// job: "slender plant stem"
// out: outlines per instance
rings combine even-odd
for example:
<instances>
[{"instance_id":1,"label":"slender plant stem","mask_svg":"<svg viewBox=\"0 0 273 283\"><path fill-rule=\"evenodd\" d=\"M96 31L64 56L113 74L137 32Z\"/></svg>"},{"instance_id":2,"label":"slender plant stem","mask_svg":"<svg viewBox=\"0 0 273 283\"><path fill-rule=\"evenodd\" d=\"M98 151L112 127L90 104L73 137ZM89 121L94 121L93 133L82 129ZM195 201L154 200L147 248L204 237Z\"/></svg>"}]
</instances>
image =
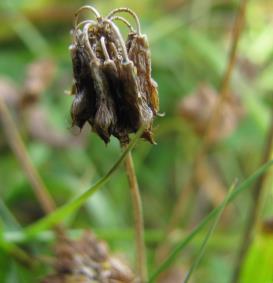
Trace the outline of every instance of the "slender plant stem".
<instances>
[{"instance_id":1,"label":"slender plant stem","mask_svg":"<svg viewBox=\"0 0 273 283\"><path fill-rule=\"evenodd\" d=\"M219 97L218 101L215 106L208 124L207 127L203 142L203 146L199 154L199 158L202 158L206 153L210 145L211 137L213 131L216 124L219 120L219 116L221 115L221 110L224 102L229 98L230 94L229 89L233 71L237 60L237 56L239 43L245 22L245 17L248 0L241 0L239 10L234 23L230 50L229 57L226 68L220 88L219 93Z\"/></svg>"},{"instance_id":2,"label":"slender plant stem","mask_svg":"<svg viewBox=\"0 0 273 283\"><path fill-rule=\"evenodd\" d=\"M2 123L5 134L6 134L7 140L14 154L20 163L24 172L26 175L29 181L36 196L40 203L42 208L46 214L50 213L55 209L55 205L54 201L50 195L39 174L33 164L30 158L26 148L8 108L2 98L0 96L0 119Z\"/></svg>"},{"instance_id":3,"label":"slender plant stem","mask_svg":"<svg viewBox=\"0 0 273 283\"><path fill-rule=\"evenodd\" d=\"M33 257L29 255L29 254L19 247L12 243L10 243L4 242L6 243L0 242L0 249L1 249L7 253L16 260L24 266L29 268L33 268L36 263L38 262L36 257Z\"/></svg>"},{"instance_id":4,"label":"slender plant stem","mask_svg":"<svg viewBox=\"0 0 273 283\"><path fill-rule=\"evenodd\" d=\"M202 243L199 251L197 256L192 265L183 283L188 283L194 271L200 263L201 260L204 255L208 242L214 232L215 229L220 219L223 212L227 205L231 195L236 186L236 182L234 182L234 183L229 190L229 191L223 202L223 204L220 208L211 227L210 228Z\"/></svg>"},{"instance_id":5,"label":"slender plant stem","mask_svg":"<svg viewBox=\"0 0 273 283\"><path fill-rule=\"evenodd\" d=\"M251 206L249 210L248 217L245 227L237 257L235 263L235 267L231 282L235 283L239 282L240 276L244 262L253 239L255 227L257 226L258 221L260 213L260 209L262 204L264 190L265 188L264 184L266 180L267 174L265 171L256 181L252 195L252 201ZM263 154L261 164L265 164L266 162L270 160L273 147L273 112L272 112L270 128L269 129Z\"/></svg>"},{"instance_id":6,"label":"slender plant stem","mask_svg":"<svg viewBox=\"0 0 273 283\"><path fill-rule=\"evenodd\" d=\"M97 192L102 189L105 184L109 181L112 175L113 175L124 160L128 153L135 145L139 138L143 132L143 128L138 130L138 131L125 150L124 150L119 158L113 165L108 172L87 190L69 202L58 208L54 211L48 215L37 221L33 224L29 226L24 229L27 237L32 237L41 232L41 231L53 226L58 223L69 215L70 215L78 209L91 197Z\"/></svg>"},{"instance_id":7,"label":"slender plant stem","mask_svg":"<svg viewBox=\"0 0 273 283\"><path fill-rule=\"evenodd\" d=\"M130 187L131 196L133 207L135 227L136 251L136 255L137 271L141 279L141 283L145 283L147 279L146 256L144 236L144 226L142 206L141 196L139 190L137 179L135 171L131 152L129 152L125 159L125 167Z\"/></svg>"}]
</instances>

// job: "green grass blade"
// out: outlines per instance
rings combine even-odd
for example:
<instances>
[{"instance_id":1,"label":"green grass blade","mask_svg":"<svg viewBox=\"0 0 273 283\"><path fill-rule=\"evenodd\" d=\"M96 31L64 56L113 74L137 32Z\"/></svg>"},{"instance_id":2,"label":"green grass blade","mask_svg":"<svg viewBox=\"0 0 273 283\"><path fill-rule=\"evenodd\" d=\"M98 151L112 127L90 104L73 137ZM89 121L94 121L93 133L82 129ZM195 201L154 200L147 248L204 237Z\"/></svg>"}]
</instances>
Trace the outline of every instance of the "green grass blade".
<instances>
[{"instance_id":1,"label":"green grass blade","mask_svg":"<svg viewBox=\"0 0 273 283\"><path fill-rule=\"evenodd\" d=\"M112 167L106 174L105 176L100 179L92 186L86 191L82 194L70 202L60 207L50 214L39 220L25 229L26 236L29 237L35 234L40 231L52 226L62 220L76 210L90 197L105 185L109 180L112 175L116 170L122 162L128 153L135 145L137 141L143 132L143 128L141 128L136 134L134 138L120 157Z\"/></svg>"},{"instance_id":2,"label":"green grass blade","mask_svg":"<svg viewBox=\"0 0 273 283\"><path fill-rule=\"evenodd\" d=\"M205 237L202 243L199 251L197 256L192 265L184 281L184 283L188 283L191 277L191 276L199 264L203 256L209 240L211 237L219 221L224 210L228 203L228 201L231 195L235 188L236 184L236 181L230 188L227 195L222 203L213 223Z\"/></svg>"},{"instance_id":3,"label":"green grass blade","mask_svg":"<svg viewBox=\"0 0 273 283\"><path fill-rule=\"evenodd\" d=\"M21 227L15 218L6 205L3 201L3 200L0 199L0 216L2 220L3 224L3 226L5 229L6 230L13 231L20 230L21 228Z\"/></svg>"},{"instance_id":4,"label":"green grass blade","mask_svg":"<svg viewBox=\"0 0 273 283\"><path fill-rule=\"evenodd\" d=\"M202 221L198 226L194 228L192 232L185 238L172 250L170 254L163 262L158 268L151 276L148 283L154 282L157 277L163 272L170 267L180 253L193 239L205 226L212 218L214 218L221 209L222 205L221 205L211 211ZM273 159L263 165L252 175L248 178L235 190L232 193L228 198L228 204L232 201L240 194L250 188L250 185L261 175L273 165Z\"/></svg>"},{"instance_id":5,"label":"green grass blade","mask_svg":"<svg viewBox=\"0 0 273 283\"><path fill-rule=\"evenodd\" d=\"M3 251L11 256L15 259L23 264L28 266L32 266L33 264L33 258L28 255L25 251L13 243L9 243L5 241L4 240L4 227L2 219L0 217L0 252Z\"/></svg>"}]
</instances>

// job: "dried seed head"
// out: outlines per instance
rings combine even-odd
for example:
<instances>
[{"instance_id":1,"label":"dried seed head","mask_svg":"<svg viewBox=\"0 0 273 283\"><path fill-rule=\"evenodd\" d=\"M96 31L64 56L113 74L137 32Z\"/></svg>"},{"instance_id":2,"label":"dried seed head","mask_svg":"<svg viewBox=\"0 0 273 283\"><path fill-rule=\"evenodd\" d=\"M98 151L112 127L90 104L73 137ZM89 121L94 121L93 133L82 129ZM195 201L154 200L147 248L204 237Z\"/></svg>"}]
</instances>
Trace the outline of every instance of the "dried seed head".
<instances>
[{"instance_id":1,"label":"dried seed head","mask_svg":"<svg viewBox=\"0 0 273 283\"><path fill-rule=\"evenodd\" d=\"M158 114L159 108L157 85L151 77L151 59L148 41L146 36L140 33L140 24L137 15L132 11L127 8L121 8L113 10L108 16L104 18L99 14L97 10L90 6L84 6L75 14L75 19L73 35L73 43L70 48L71 52L75 85L75 95L71 110L72 124L82 128L87 121L91 126L93 131L97 133L107 144L112 135L119 139L122 144L129 142L129 135L136 132L140 127L144 126L144 131L143 138L153 143L152 130L153 119ZM87 9L95 15L96 20L86 20L78 23L78 17L80 12ZM123 23L128 27L130 32L125 42L118 28L114 22L118 20ZM117 14L121 12L126 12L130 14L136 22L136 32L129 21Z\"/></svg>"},{"instance_id":2,"label":"dried seed head","mask_svg":"<svg viewBox=\"0 0 273 283\"><path fill-rule=\"evenodd\" d=\"M71 240L64 234L60 234L58 240L55 251L56 255L55 274L46 277L41 283L54 283L52 282L69 283L84 282L89 283L93 282L104 283L132 283L137 281L130 269L121 261L109 254L107 247L105 243L97 240L93 234L89 232L85 232L79 240Z\"/></svg>"}]
</instances>

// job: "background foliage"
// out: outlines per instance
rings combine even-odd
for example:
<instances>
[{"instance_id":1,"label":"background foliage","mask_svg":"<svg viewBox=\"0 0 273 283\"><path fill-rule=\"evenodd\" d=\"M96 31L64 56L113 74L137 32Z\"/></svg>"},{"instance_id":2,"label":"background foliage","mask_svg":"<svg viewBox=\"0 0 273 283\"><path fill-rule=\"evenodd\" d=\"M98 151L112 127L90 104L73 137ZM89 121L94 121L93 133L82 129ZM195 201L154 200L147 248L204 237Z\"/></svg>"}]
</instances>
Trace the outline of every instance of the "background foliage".
<instances>
[{"instance_id":1,"label":"background foliage","mask_svg":"<svg viewBox=\"0 0 273 283\"><path fill-rule=\"evenodd\" d=\"M109 1L94 1L90 3L106 14L115 7L126 6L135 10L140 17L143 31L148 35L152 52L153 76L159 84L161 111L166 113L165 117L157 119L155 125L156 146L140 141L133 152L134 159L143 201L149 264L149 271L157 267L155 252L164 239L165 231L180 193L187 185L194 169L194 160L203 140L181 113L181 105L186 97L197 92L198 87L205 83L217 92L220 88L228 58L234 19L238 11L239 1L211 0L157 0L133 1L113 0ZM0 4L0 15L2 22L0 29L0 95L4 93L2 81L8 78L13 86L20 90L26 82L26 71L30 63L43 59L51 60L53 67L53 78L42 92L35 109L44 113L49 127L45 129L38 119L35 124L44 134L44 139L38 138L29 131L28 110L15 108L13 104L9 105L34 163L58 205L63 204L89 187L110 168L120 155L119 143L113 138L107 148L98 138L87 130L80 135L71 133L69 111L72 98L64 93L71 88L72 72L68 47L71 41L70 32L74 11L83 4L91 4L85 1L25 0L3 0ZM228 189L236 178L243 181L259 167L265 147L267 134L271 126L273 86L273 3L269 0L261 0L248 2L245 27L241 36L237 60L229 90L239 98L243 114L235 123L232 116L227 117L232 125L232 131L226 133L224 138L219 138L210 150L202 170L202 180L196 180L183 204L183 214L177 226L170 235L169 245L174 246L182 238L213 208L219 205ZM3 132L0 127L0 209L1 221L0 238L13 242L18 242L27 251L39 257L52 254L53 237L50 233L42 231L32 241L23 241L17 231L41 217L43 213L19 164L7 144ZM79 230L91 228L100 237L106 240L113 250L132 263L134 252L132 248L133 234L132 211L127 181L123 169L119 168L102 191L98 192L76 213L68 216L66 223L73 235ZM232 203L225 212L209 243L205 256L193 276L193 282L230 282L236 256L251 202L251 191L248 190ZM266 283L273 282L273 260L272 227L266 223L273 217L272 194L272 176L268 174L263 186L263 195L259 222L256 227L254 239L245 262L240 282L251 282ZM3 247L0 251L0 282L37 282L51 267L40 267L30 271L19 263ZM181 279L190 267L206 234L204 228L171 267L170 278L179 275ZM199 101L195 115L203 111L206 105ZM61 137L62 143L56 144L56 135ZM178 282L172 278L161 282Z\"/></svg>"}]
</instances>

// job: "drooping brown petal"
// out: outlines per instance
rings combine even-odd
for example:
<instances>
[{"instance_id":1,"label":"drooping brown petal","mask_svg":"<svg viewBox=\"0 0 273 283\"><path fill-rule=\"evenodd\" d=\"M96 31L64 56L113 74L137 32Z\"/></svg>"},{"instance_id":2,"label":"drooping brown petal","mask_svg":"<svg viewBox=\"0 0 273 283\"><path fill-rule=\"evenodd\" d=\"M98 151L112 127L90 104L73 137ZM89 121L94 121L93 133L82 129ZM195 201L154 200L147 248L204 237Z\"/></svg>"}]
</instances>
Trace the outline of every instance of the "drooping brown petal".
<instances>
[{"instance_id":1,"label":"drooping brown petal","mask_svg":"<svg viewBox=\"0 0 273 283\"><path fill-rule=\"evenodd\" d=\"M97 97L96 106L97 110L95 116L94 123L91 124L93 128L106 143L108 143L116 123L116 113L114 107L114 102L110 94L109 86L105 75L103 69L103 65L97 60L91 62L92 77L94 80L95 89Z\"/></svg>"},{"instance_id":2,"label":"drooping brown petal","mask_svg":"<svg viewBox=\"0 0 273 283\"><path fill-rule=\"evenodd\" d=\"M157 87L158 87L156 83L151 76L151 57L148 40L146 35L139 35L135 33L130 33L127 40L127 45L128 53L130 60L132 60L137 70L137 77L141 93L142 93L146 96L147 102L150 107L155 115L159 112L159 101Z\"/></svg>"},{"instance_id":3,"label":"drooping brown petal","mask_svg":"<svg viewBox=\"0 0 273 283\"><path fill-rule=\"evenodd\" d=\"M74 100L72 104L71 111L72 124L82 128L86 121L93 120L95 115L96 109L96 94L94 85L94 81L92 80L91 71L88 55L82 46L81 47L77 41L70 47L73 67L73 71L76 91Z\"/></svg>"}]
</instances>

